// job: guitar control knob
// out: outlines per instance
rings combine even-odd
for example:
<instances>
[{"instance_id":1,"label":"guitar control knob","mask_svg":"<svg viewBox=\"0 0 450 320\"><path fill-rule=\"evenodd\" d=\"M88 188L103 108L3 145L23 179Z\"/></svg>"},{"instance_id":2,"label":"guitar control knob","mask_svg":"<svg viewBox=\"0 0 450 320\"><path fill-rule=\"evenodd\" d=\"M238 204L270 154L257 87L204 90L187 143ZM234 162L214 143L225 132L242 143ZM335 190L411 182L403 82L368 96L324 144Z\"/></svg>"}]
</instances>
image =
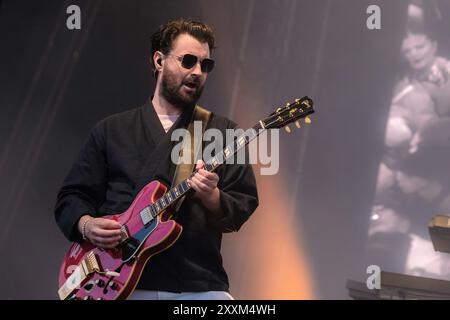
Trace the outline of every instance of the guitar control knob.
<instances>
[{"instance_id":1,"label":"guitar control knob","mask_svg":"<svg viewBox=\"0 0 450 320\"><path fill-rule=\"evenodd\" d=\"M118 289L118 286L116 282L111 282L110 281L109 286L112 290L114 290Z\"/></svg>"},{"instance_id":2,"label":"guitar control knob","mask_svg":"<svg viewBox=\"0 0 450 320\"><path fill-rule=\"evenodd\" d=\"M93 300L93 297L89 296L87 296L83 298L85 299L83 300Z\"/></svg>"},{"instance_id":3,"label":"guitar control knob","mask_svg":"<svg viewBox=\"0 0 450 320\"><path fill-rule=\"evenodd\" d=\"M97 279L95 282L96 285L101 288L105 286L105 281L101 279Z\"/></svg>"}]
</instances>

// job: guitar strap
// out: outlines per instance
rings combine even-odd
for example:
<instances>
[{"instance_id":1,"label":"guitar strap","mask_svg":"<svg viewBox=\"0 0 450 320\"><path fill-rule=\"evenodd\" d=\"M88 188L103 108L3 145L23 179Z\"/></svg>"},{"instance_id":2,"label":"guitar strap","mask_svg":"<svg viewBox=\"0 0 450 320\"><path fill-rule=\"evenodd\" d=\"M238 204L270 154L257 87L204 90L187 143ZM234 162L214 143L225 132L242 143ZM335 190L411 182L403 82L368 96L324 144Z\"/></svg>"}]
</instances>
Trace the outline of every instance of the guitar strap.
<instances>
[{"instance_id":1,"label":"guitar strap","mask_svg":"<svg viewBox=\"0 0 450 320\"><path fill-rule=\"evenodd\" d=\"M210 119L211 112L197 105L194 110L191 121L190 121L187 132L188 132L187 136L190 137L190 141L186 136L183 138L183 142L179 157L185 159L190 159L186 164L185 161L180 161L176 168L172 183L173 188L189 177L193 171L198 160L202 159L202 157L199 153L204 131ZM202 134L199 136L194 135L194 121L202 121ZM177 213L186 196L185 194L183 197L178 200L174 207L173 214Z\"/></svg>"}]
</instances>

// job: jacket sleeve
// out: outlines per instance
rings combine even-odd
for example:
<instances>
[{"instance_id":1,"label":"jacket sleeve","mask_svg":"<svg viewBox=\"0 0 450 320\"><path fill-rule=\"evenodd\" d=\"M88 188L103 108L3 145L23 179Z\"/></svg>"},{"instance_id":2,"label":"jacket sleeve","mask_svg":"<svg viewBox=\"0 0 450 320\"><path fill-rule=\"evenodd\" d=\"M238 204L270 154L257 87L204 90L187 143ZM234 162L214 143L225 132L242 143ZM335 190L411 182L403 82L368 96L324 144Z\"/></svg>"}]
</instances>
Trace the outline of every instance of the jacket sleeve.
<instances>
[{"instance_id":1,"label":"jacket sleeve","mask_svg":"<svg viewBox=\"0 0 450 320\"><path fill-rule=\"evenodd\" d=\"M104 201L107 183L107 165L105 151L105 137L102 122L95 126L81 150L69 173L65 179L58 193L54 213L58 225L68 240L80 242L82 238L77 228L77 223L82 216L87 214L93 216L98 216L98 210Z\"/></svg>"},{"instance_id":2,"label":"jacket sleeve","mask_svg":"<svg viewBox=\"0 0 450 320\"><path fill-rule=\"evenodd\" d=\"M220 228L224 232L229 232L238 231L241 227L249 218L258 206L258 199L255 178L250 164L236 168L235 167L227 173L223 183L223 186L220 190L220 202L222 211L222 215L213 220L213 224L216 228Z\"/></svg>"}]
</instances>

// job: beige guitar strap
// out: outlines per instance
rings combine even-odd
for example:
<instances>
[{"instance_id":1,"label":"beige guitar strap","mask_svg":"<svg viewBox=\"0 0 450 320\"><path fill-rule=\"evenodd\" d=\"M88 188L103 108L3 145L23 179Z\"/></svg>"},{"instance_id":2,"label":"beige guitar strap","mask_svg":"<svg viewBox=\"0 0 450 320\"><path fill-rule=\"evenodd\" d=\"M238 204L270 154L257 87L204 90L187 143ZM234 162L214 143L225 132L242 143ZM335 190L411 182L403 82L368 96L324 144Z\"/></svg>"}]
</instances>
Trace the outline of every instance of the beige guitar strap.
<instances>
[{"instance_id":1,"label":"beige guitar strap","mask_svg":"<svg viewBox=\"0 0 450 320\"><path fill-rule=\"evenodd\" d=\"M200 148L204 131L209 121L211 114L211 112L197 105L194 110L193 115L188 127L188 131L190 136L190 141L184 137L182 147L180 153L180 157L189 156L190 161L187 163L182 162L177 165L173 179L172 183L172 187L176 186L184 180L189 178L195 167L197 160L202 159L201 155L199 153ZM202 121L202 134L198 137L194 135L194 121ZM175 214L179 209L184 200L185 196L182 196L175 205L173 213Z\"/></svg>"}]
</instances>

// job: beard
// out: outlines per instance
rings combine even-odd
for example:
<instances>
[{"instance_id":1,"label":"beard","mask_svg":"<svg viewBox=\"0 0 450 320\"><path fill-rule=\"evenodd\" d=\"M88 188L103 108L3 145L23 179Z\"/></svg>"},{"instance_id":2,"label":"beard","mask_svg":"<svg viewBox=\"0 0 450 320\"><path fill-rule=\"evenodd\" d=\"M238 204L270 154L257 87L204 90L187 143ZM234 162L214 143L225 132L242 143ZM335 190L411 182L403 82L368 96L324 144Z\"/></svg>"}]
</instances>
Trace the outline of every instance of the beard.
<instances>
[{"instance_id":1,"label":"beard","mask_svg":"<svg viewBox=\"0 0 450 320\"><path fill-rule=\"evenodd\" d=\"M171 104L181 109L185 109L194 106L200 98L203 90L203 85L201 88L199 80L193 79L185 79L179 83L175 74L166 69L162 79L162 90L161 92L165 99ZM183 92L183 85L187 83L194 84L196 85L194 92Z\"/></svg>"}]
</instances>

